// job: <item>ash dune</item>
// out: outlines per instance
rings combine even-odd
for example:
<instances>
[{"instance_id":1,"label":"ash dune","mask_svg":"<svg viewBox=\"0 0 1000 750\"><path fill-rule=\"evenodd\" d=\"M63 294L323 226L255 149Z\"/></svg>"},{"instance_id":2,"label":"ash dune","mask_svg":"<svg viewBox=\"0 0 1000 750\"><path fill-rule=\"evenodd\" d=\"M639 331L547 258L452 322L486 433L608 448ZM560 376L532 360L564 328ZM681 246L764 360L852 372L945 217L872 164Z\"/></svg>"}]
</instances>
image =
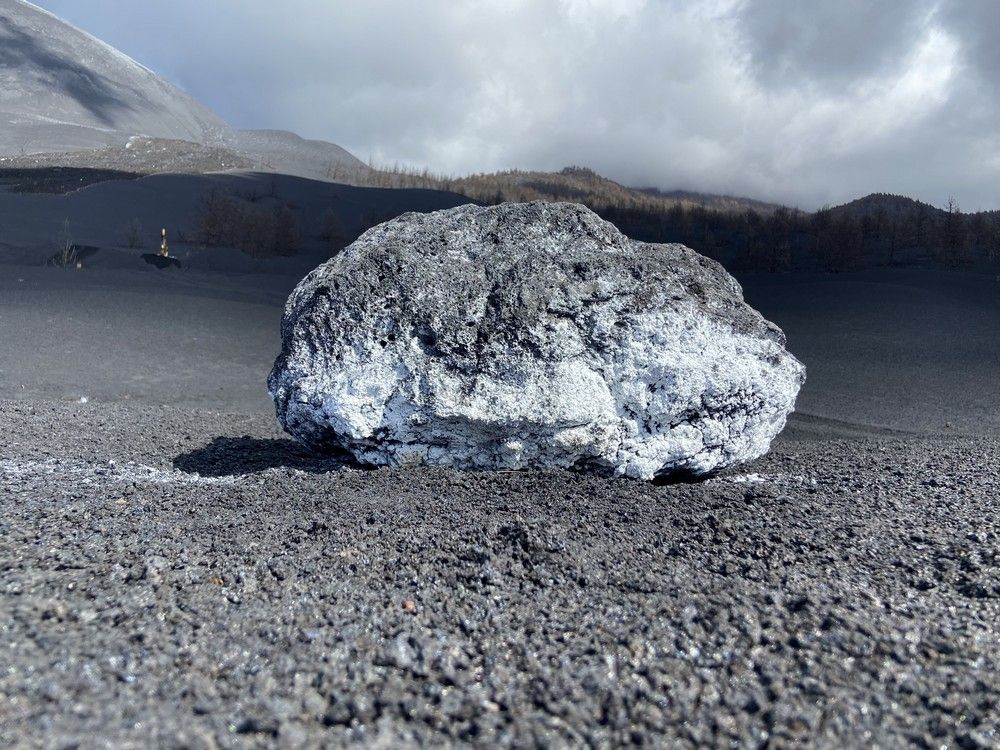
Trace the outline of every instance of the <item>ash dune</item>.
<instances>
[{"instance_id":1,"label":"ash dune","mask_svg":"<svg viewBox=\"0 0 1000 750\"><path fill-rule=\"evenodd\" d=\"M749 274L740 277L748 302L782 327L792 349L809 367L810 376L801 393L797 408L805 413L854 424L928 434L1000 435L1000 280L993 276L967 272L921 269L880 269L840 274Z\"/></svg>"},{"instance_id":2,"label":"ash dune","mask_svg":"<svg viewBox=\"0 0 1000 750\"><path fill-rule=\"evenodd\" d=\"M408 211L426 212L461 205L468 200L459 195L431 190L364 188L288 176L246 172L219 174L160 174L131 179L109 179L64 193L25 193L0 190L0 264L36 265L44 263L66 238L77 244L100 247L100 251L86 262L87 269L135 269L141 247L126 249L129 224L137 221L140 234L134 240L145 249L158 244L161 227L169 229L172 251L190 271L214 272L216 283L229 284L223 274L272 273L289 291L295 282L318 263L329 258L336 246L352 239L373 224ZM237 202L242 208L266 211L285 205L292 213L297 237L293 256L254 258L231 247L202 247L197 240L197 226L205 206L206 196L214 192ZM326 234L333 230L337 244ZM64 178L70 188L73 175Z\"/></svg>"},{"instance_id":3,"label":"ash dune","mask_svg":"<svg viewBox=\"0 0 1000 750\"><path fill-rule=\"evenodd\" d=\"M80 271L38 267L39 251L0 252L6 262L0 264L0 350L6 353L0 368L0 392L10 399L44 398L179 405L274 416L263 380L280 348L279 327L285 299L304 273L304 261L257 263L238 253L191 255L181 273L156 271L139 260L137 251L104 252L103 262ZM997 283L988 277L927 271L910 271L903 284L895 273L883 271L840 275L833 279L818 277L740 277L748 301L787 333L789 348L810 370L788 428L779 441L809 437L865 436L890 430L913 435L1000 435L1000 387L995 376L1000 362L1000 311L994 301ZM922 307L925 299L934 299L933 308Z\"/></svg>"}]
</instances>

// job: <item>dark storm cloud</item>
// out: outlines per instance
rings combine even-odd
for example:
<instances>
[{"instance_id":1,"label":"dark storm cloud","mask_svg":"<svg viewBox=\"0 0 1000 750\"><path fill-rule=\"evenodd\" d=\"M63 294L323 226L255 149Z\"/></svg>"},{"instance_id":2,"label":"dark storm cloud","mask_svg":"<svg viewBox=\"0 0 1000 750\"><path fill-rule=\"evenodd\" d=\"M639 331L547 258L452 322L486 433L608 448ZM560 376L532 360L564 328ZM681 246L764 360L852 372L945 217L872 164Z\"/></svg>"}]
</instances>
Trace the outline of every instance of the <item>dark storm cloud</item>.
<instances>
[{"instance_id":1,"label":"dark storm cloud","mask_svg":"<svg viewBox=\"0 0 1000 750\"><path fill-rule=\"evenodd\" d=\"M796 0L747 0L738 11L740 37L746 45L752 70L765 82L772 86L848 84L861 78L888 73L910 53L913 41L924 33L932 21L935 3L930 0L914 0L910 2L872 2L868 0L841 0L821 3Z\"/></svg>"},{"instance_id":2,"label":"dark storm cloud","mask_svg":"<svg viewBox=\"0 0 1000 750\"><path fill-rule=\"evenodd\" d=\"M46 0L41 4L107 41L183 87L238 126L282 127L342 144L362 158L419 165L450 173L517 167L555 169L570 164L585 164L626 183L747 194L812 207L878 190L906 193L940 205L952 194L966 208L1000 207L1000 140L994 135L1000 100L1000 4L990 0L906 0L805 3L792 0L472 0L284 1L280 3L177 0Z\"/></svg>"},{"instance_id":3,"label":"dark storm cloud","mask_svg":"<svg viewBox=\"0 0 1000 750\"><path fill-rule=\"evenodd\" d=\"M1000 87L1000 3L995 0L960 0L943 6L938 16L943 25L963 41L963 57L969 68L968 72L976 76L981 84L992 88L995 94Z\"/></svg>"}]
</instances>

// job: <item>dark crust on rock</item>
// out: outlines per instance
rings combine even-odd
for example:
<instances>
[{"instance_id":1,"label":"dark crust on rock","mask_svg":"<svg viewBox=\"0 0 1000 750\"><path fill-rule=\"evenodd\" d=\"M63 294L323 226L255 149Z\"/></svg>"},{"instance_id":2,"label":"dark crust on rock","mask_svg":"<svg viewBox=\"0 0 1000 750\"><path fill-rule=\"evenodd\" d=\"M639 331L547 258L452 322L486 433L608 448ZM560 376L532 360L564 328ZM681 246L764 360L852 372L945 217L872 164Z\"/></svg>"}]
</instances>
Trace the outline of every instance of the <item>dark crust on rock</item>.
<instances>
[{"instance_id":1,"label":"dark crust on rock","mask_svg":"<svg viewBox=\"0 0 1000 750\"><path fill-rule=\"evenodd\" d=\"M705 314L728 324L735 332L766 337L785 345L783 333L744 303L738 283L717 263L679 244L657 245L633 242L584 207L574 204L503 204L469 213L466 228L481 246L503 242L506 248L518 245L517 227L529 223L547 225L554 238L583 235L575 244L563 244L556 255L532 246L533 234L526 240L520 261L494 270L479 257L459 256L469 263L457 263L448 236L422 234L422 227L434 223L435 215L407 214L370 230L354 245L312 272L303 282L310 296L290 298L282 328L282 341L290 342L300 319L335 317L342 322L355 315L354 310L382 307L387 289L393 290L392 308L423 323L427 345L449 356L449 363L466 363L469 370L480 368L490 350L528 350L545 358L547 350L527 329L554 305L553 290L569 289L586 308L589 299L623 296L623 307L642 311L672 299L694 300ZM469 296L485 287L489 305L484 315L469 326ZM609 268L619 275L616 289L609 291L590 288L598 277L607 278ZM351 285L351 301L341 308L340 283ZM414 241L401 244L398 228L404 226ZM392 319L385 320L386 335L398 334Z\"/></svg>"}]
</instances>

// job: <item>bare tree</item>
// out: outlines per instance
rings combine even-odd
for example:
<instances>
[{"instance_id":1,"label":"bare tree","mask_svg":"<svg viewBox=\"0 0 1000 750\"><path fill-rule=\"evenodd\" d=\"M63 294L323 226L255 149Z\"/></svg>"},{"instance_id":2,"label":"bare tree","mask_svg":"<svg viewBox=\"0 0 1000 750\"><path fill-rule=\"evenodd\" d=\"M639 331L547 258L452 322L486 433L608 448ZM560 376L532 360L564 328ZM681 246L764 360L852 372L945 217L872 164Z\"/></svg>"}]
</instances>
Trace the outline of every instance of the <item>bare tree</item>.
<instances>
[{"instance_id":1,"label":"bare tree","mask_svg":"<svg viewBox=\"0 0 1000 750\"><path fill-rule=\"evenodd\" d=\"M140 249L144 247L142 223L137 218L133 218L126 226L124 231L125 241L125 245L130 249Z\"/></svg>"},{"instance_id":2,"label":"bare tree","mask_svg":"<svg viewBox=\"0 0 1000 750\"><path fill-rule=\"evenodd\" d=\"M954 266L962 265L968 262L968 236L965 223L965 218L961 211L957 202L953 197L949 197L946 208L942 230L941 250L944 262Z\"/></svg>"},{"instance_id":3,"label":"bare tree","mask_svg":"<svg viewBox=\"0 0 1000 750\"><path fill-rule=\"evenodd\" d=\"M47 264L63 268L79 267L80 260L76 246L73 243L69 219L67 216L63 223L62 228L57 237L57 249L55 254L49 260Z\"/></svg>"},{"instance_id":4,"label":"bare tree","mask_svg":"<svg viewBox=\"0 0 1000 750\"><path fill-rule=\"evenodd\" d=\"M232 247L254 257L264 257L293 254L297 248L298 240L294 214L287 205L281 204L272 209L250 203L246 195L241 199L226 195L214 189L204 194L195 222L195 235L198 242L207 247Z\"/></svg>"}]
</instances>

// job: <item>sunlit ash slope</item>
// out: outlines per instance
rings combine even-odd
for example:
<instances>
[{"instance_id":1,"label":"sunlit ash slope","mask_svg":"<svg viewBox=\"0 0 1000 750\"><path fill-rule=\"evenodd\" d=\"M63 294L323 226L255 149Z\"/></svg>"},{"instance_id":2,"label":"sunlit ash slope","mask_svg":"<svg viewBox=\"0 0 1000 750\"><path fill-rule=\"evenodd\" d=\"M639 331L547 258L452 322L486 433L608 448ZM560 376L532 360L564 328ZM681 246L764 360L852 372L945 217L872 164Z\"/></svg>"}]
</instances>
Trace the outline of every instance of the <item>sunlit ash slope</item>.
<instances>
[{"instance_id":1,"label":"sunlit ash slope","mask_svg":"<svg viewBox=\"0 0 1000 750\"><path fill-rule=\"evenodd\" d=\"M0 0L0 154L47 151L64 151L118 144L133 135L145 135L203 143L218 140L230 133L229 126L205 106L113 48L24 0Z\"/></svg>"},{"instance_id":2,"label":"sunlit ash slope","mask_svg":"<svg viewBox=\"0 0 1000 750\"><path fill-rule=\"evenodd\" d=\"M306 141L291 133L234 129L204 105L116 49L24 0L0 0L0 157L17 157L21 167L50 166L66 158L62 154L76 151L71 164L140 172L181 170L192 161L217 169L243 167L316 179L365 173L367 167L339 146L321 141ZM157 139L155 164L140 150L125 147L135 135Z\"/></svg>"}]
</instances>

